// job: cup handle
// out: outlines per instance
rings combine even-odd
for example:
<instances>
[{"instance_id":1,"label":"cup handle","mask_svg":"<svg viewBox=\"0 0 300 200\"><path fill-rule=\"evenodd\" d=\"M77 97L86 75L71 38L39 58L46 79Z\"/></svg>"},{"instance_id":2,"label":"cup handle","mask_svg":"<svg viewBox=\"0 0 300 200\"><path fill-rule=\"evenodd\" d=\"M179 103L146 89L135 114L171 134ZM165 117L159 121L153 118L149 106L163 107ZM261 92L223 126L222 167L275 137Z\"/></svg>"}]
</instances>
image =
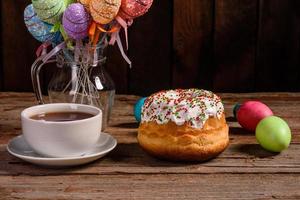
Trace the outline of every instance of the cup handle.
<instances>
[{"instance_id":1,"label":"cup handle","mask_svg":"<svg viewBox=\"0 0 300 200\"><path fill-rule=\"evenodd\" d=\"M33 88L36 98L39 104L45 104L42 93L41 89L40 78L39 76L41 68L43 67L45 63L42 60L42 58L38 58L33 64L31 67L31 76Z\"/></svg>"}]
</instances>

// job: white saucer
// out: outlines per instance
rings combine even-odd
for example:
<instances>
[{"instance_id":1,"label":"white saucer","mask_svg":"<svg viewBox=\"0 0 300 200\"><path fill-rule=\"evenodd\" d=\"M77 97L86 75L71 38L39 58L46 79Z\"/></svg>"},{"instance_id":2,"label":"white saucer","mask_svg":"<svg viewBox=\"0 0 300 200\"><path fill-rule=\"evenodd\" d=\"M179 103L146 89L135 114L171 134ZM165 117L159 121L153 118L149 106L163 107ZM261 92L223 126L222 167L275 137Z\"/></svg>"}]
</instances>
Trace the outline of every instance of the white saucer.
<instances>
[{"instance_id":1,"label":"white saucer","mask_svg":"<svg viewBox=\"0 0 300 200\"><path fill-rule=\"evenodd\" d=\"M31 148L26 142L23 135L18 136L9 141L7 148L8 152L14 156L31 163L39 165L57 167L62 167L79 165L88 163L98 159L104 156L116 147L117 142L111 135L101 132L98 142L90 151L78 157L57 158L53 158L42 156L34 152Z\"/></svg>"}]
</instances>

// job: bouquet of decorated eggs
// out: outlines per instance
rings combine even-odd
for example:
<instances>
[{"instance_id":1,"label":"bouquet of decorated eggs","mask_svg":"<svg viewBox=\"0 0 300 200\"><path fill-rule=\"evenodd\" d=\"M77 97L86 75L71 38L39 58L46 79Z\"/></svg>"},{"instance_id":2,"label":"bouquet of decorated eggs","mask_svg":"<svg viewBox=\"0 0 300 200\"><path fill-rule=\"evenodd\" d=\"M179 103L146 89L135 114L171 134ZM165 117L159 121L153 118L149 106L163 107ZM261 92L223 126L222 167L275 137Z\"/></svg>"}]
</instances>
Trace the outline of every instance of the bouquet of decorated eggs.
<instances>
[{"instance_id":1,"label":"bouquet of decorated eggs","mask_svg":"<svg viewBox=\"0 0 300 200\"><path fill-rule=\"evenodd\" d=\"M24 20L27 28L34 38L43 43L51 43L54 47L63 42L65 42L69 48L75 48L77 43L95 46L104 41L112 45L117 41L119 47L124 58L129 62L129 61L124 52L122 42L120 42L119 31L124 28L126 39L126 44L128 48L127 35L127 27L131 25L134 19L146 13L152 5L153 0L69 0L32 0L32 4L28 5L25 9L24 14ZM103 36L109 39L107 40L102 40Z\"/></svg>"}]
</instances>

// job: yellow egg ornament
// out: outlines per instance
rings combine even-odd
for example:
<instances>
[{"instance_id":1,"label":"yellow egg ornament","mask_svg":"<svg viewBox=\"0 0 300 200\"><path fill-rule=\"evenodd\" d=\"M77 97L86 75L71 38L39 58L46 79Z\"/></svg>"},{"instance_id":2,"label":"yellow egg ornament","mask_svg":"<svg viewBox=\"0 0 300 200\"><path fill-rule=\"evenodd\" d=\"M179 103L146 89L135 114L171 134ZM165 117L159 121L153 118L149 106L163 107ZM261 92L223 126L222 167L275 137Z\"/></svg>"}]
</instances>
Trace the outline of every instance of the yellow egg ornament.
<instances>
[{"instance_id":1,"label":"yellow egg ornament","mask_svg":"<svg viewBox=\"0 0 300 200\"><path fill-rule=\"evenodd\" d=\"M91 14L94 21L99 24L107 24L111 22L117 15L119 11L121 4L121 0L91 0L89 5L90 11Z\"/></svg>"}]
</instances>

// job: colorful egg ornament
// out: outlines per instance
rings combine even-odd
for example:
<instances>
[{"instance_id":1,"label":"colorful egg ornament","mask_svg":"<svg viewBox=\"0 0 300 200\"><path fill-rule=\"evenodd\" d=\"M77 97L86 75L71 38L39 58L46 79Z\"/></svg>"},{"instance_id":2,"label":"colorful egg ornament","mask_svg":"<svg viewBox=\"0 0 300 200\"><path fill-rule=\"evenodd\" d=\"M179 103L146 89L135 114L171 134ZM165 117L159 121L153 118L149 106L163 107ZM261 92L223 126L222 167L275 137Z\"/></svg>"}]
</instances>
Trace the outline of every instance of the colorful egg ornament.
<instances>
[{"instance_id":1,"label":"colorful egg ornament","mask_svg":"<svg viewBox=\"0 0 300 200\"><path fill-rule=\"evenodd\" d=\"M287 149L291 141L291 131L287 123L282 119L278 117L274 116L269 116L260 121L256 129L256 136L257 140L261 146L265 149L269 151L276 152L280 152L285 149Z\"/></svg>"},{"instance_id":2,"label":"colorful egg ornament","mask_svg":"<svg viewBox=\"0 0 300 200\"><path fill-rule=\"evenodd\" d=\"M58 0L32 0L33 8L34 6L35 11L40 19L45 22L52 24L55 24L58 20L59 22L60 17L64 10L64 1Z\"/></svg>"},{"instance_id":3,"label":"colorful egg ornament","mask_svg":"<svg viewBox=\"0 0 300 200\"><path fill-rule=\"evenodd\" d=\"M121 0L91 0L89 5L90 9L90 12L95 22L99 24L107 24L111 22L116 17L118 12L121 5Z\"/></svg>"},{"instance_id":4,"label":"colorful egg ornament","mask_svg":"<svg viewBox=\"0 0 300 200\"><path fill-rule=\"evenodd\" d=\"M33 8L34 6L35 11L40 19L45 22L52 24L54 24L60 21L62 15L68 5L74 1L72 0L32 0Z\"/></svg>"},{"instance_id":5,"label":"colorful egg ornament","mask_svg":"<svg viewBox=\"0 0 300 200\"><path fill-rule=\"evenodd\" d=\"M124 19L133 19L143 15L148 12L148 11L152 5L153 1L154 0L122 0L122 2L120 10L118 15Z\"/></svg>"},{"instance_id":6,"label":"colorful egg ornament","mask_svg":"<svg viewBox=\"0 0 300 200\"><path fill-rule=\"evenodd\" d=\"M51 30L53 26L49 24L45 23L39 19L33 8L33 5L31 4L27 6L24 11L24 21L26 26L28 30L34 38L41 42L51 41L56 43L59 39L60 37L60 33L55 33L51 32Z\"/></svg>"},{"instance_id":7,"label":"colorful egg ornament","mask_svg":"<svg viewBox=\"0 0 300 200\"><path fill-rule=\"evenodd\" d=\"M88 10L89 10L89 6L90 0L78 0L78 2L79 2Z\"/></svg>"},{"instance_id":8,"label":"colorful egg ornament","mask_svg":"<svg viewBox=\"0 0 300 200\"><path fill-rule=\"evenodd\" d=\"M88 36L88 32L90 21L90 16L89 14L82 4L78 3L72 3L65 11L63 17L63 26L65 31L68 35L70 37L76 40L82 39Z\"/></svg>"},{"instance_id":9,"label":"colorful egg ornament","mask_svg":"<svg viewBox=\"0 0 300 200\"><path fill-rule=\"evenodd\" d=\"M148 98L146 97L139 99L136 103L134 107L134 114L135 118L138 122L142 122L141 121L142 108L144 104L146 99Z\"/></svg>"},{"instance_id":10,"label":"colorful egg ornament","mask_svg":"<svg viewBox=\"0 0 300 200\"><path fill-rule=\"evenodd\" d=\"M76 0L64 0L66 7L66 8L71 4L76 2Z\"/></svg>"},{"instance_id":11,"label":"colorful egg ornament","mask_svg":"<svg viewBox=\"0 0 300 200\"><path fill-rule=\"evenodd\" d=\"M261 102L257 101L247 101L241 105L237 112L237 119L240 125L244 128L250 131L255 131L257 124L264 118L273 115L273 113L271 109L267 106Z\"/></svg>"}]
</instances>

